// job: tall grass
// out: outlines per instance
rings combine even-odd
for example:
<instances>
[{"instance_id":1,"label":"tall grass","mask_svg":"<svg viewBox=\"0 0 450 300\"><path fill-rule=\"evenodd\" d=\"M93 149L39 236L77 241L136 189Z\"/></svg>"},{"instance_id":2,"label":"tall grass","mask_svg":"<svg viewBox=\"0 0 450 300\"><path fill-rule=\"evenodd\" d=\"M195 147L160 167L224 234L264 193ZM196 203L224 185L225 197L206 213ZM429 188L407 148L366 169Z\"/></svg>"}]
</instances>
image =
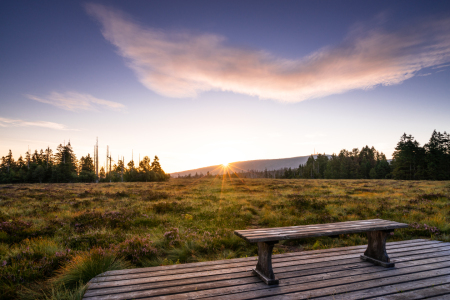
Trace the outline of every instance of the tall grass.
<instances>
[{"instance_id":1,"label":"tall grass","mask_svg":"<svg viewBox=\"0 0 450 300\"><path fill-rule=\"evenodd\" d=\"M168 182L96 184L23 184L0 190L0 299L77 299L83 292L90 279L106 271L123 268L161 265L250 256L257 255L257 248L234 235L233 231L239 229L313 224L363 219L381 218L412 224L409 228L397 230L391 240L429 238L450 242L450 182L374 180L316 180L234 179L218 177L195 179L172 179ZM284 241L275 246L275 253L365 244L367 240L365 234L353 234L334 239L326 237L311 239Z\"/></svg>"},{"instance_id":2,"label":"tall grass","mask_svg":"<svg viewBox=\"0 0 450 300\"><path fill-rule=\"evenodd\" d=\"M118 257L116 253L111 250L107 250L100 248L95 248L87 252L75 255L67 264L56 272L56 276L52 279L52 283L57 286L62 286L68 289L73 290L85 285L94 277L108 271L125 269L133 267L131 263Z\"/></svg>"}]
</instances>

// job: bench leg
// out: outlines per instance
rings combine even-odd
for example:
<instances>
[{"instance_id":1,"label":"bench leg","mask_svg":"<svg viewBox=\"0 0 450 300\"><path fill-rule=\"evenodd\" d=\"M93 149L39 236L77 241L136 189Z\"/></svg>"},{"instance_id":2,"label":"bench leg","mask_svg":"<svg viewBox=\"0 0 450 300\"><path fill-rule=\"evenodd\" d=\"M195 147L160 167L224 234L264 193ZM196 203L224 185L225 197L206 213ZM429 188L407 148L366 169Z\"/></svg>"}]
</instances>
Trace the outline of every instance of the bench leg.
<instances>
[{"instance_id":1,"label":"bench leg","mask_svg":"<svg viewBox=\"0 0 450 300\"><path fill-rule=\"evenodd\" d=\"M274 285L279 283L279 279L276 279L272 268L272 252L274 245L279 241L274 241L270 242L258 242L258 262L256 268L252 269L253 273L256 275L268 285Z\"/></svg>"},{"instance_id":2,"label":"bench leg","mask_svg":"<svg viewBox=\"0 0 450 300\"><path fill-rule=\"evenodd\" d=\"M368 241L368 245L366 250L362 256L361 254L361 259L384 267L393 267L396 265L390 262L390 259L386 251L386 240L390 235L393 230L385 230L381 231L373 231L367 232Z\"/></svg>"}]
</instances>

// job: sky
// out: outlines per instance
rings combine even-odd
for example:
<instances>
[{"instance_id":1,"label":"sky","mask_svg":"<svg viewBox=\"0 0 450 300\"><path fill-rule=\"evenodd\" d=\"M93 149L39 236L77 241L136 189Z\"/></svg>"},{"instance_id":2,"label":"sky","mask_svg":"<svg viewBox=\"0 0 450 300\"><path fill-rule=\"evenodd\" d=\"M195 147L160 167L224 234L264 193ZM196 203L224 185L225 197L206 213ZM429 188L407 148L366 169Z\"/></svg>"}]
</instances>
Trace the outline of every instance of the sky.
<instances>
[{"instance_id":1,"label":"sky","mask_svg":"<svg viewBox=\"0 0 450 300\"><path fill-rule=\"evenodd\" d=\"M104 163L108 144L114 161L123 156L126 162L157 155L164 170L169 173L236 161L293 157L320 153L333 154L341 150L373 146L390 158L402 133L412 134L421 145L427 143L433 130L450 132L450 1L170 1L0 1L0 157L12 150L15 160L29 149L34 151L70 142L78 159L91 153L98 136L100 164Z\"/></svg>"}]
</instances>

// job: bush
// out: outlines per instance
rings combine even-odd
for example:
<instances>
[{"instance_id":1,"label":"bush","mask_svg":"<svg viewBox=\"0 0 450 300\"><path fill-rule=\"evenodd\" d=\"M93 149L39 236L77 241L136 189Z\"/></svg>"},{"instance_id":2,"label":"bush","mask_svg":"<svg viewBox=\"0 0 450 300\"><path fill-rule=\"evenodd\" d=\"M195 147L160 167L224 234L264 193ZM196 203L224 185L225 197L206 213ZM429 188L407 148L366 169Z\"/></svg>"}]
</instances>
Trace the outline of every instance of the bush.
<instances>
[{"instance_id":1,"label":"bush","mask_svg":"<svg viewBox=\"0 0 450 300\"><path fill-rule=\"evenodd\" d=\"M291 200L292 205L295 207L300 211L306 210L321 211L325 209L326 205L326 203L321 201L317 201L316 199L309 200L306 196L303 195L293 194L292 195L288 195L288 196Z\"/></svg>"},{"instance_id":2,"label":"bush","mask_svg":"<svg viewBox=\"0 0 450 300\"><path fill-rule=\"evenodd\" d=\"M169 194L165 192L162 192L150 190L142 194L142 200L147 201L154 201L162 199L166 199L169 198Z\"/></svg>"},{"instance_id":3,"label":"bush","mask_svg":"<svg viewBox=\"0 0 450 300\"><path fill-rule=\"evenodd\" d=\"M156 258L157 253L157 249L151 245L153 244L149 237L134 237L125 241L113 247L116 252L123 257L128 260L130 260L134 263L140 263L142 259L150 260Z\"/></svg>"},{"instance_id":4,"label":"bush","mask_svg":"<svg viewBox=\"0 0 450 300\"><path fill-rule=\"evenodd\" d=\"M154 203L152 207L155 213L162 214L163 214L171 212L180 212L178 213L186 212L192 209L191 207L186 205L182 202L172 201L173 202L165 201Z\"/></svg>"},{"instance_id":5,"label":"bush","mask_svg":"<svg viewBox=\"0 0 450 300\"><path fill-rule=\"evenodd\" d=\"M89 231L80 235L69 236L66 240L66 247L76 250L88 250L92 248L98 247L105 248L109 248L111 244L119 243L125 240L123 233L118 230L112 231L104 230L106 231Z\"/></svg>"},{"instance_id":6,"label":"bush","mask_svg":"<svg viewBox=\"0 0 450 300\"><path fill-rule=\"evenodd\" d=\"M42 278L43 277L49 277L63 264L68 261L72 254L69 249L65 249L54 241L41 238L38 239L24 240L21 244L9 251L10 252L0 264L0 281L9 282L12 284L22 284L29 283Z\"/></svg>"},{"instance_id":7,"label":"bush","mask_svg":"<svg viewBox=\"0 0 450 300\"><path fill-rule=\"evenodd\" d=\"M113 228L119 228L126 229L130 228L132 219L136 216L136 213L132 211L122 211L118 212L114 211L102 213L97 211L87 211L73 218L72 224L76 232L84 232L89 229L105 227Z\"/></svg>"},{"instance_id":8,"label":"bush","mask_svg":"<svg viewBox=\"0 0 450 300\"><path fill-rule=\"evenodd\" d=\"M32 225L31 223L25 222L18 220L13 220L0 223L0 231L6 233L6 235L0 235L0 240L9 243L14 243L19 242L26 238L30 236L31 232L30 228Z\"/></svg>"}]
</instances>

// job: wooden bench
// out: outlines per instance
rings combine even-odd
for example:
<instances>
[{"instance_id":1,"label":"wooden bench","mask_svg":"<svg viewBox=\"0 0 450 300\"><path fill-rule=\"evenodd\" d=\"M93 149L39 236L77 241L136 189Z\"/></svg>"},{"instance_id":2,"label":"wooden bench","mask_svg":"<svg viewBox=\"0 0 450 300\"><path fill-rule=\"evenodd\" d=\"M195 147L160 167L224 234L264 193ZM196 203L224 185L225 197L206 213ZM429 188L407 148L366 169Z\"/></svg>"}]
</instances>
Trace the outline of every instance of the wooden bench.
<instances>
[{"instance_id":1,"label":"wooden bench","mask_svg":"<svg viewBox=\"0 0 450 300\"><path fill-rule=\"evenodd\" d=\"M252 269L253 273L262 279L268 285L278 284L280 282L275 277L272 267L272 251L275 244L282 240L294 239L325 236L336 236L344 234L367 232L368 240L368 245L366 251L359 257L363 260L385 267L394 267L395 264L391 262L386 251L386 239L394 229L409 227L407 224L391 221L379 219L373 219L369 220L364 220L322 224L284 227L241 230L234 231L235 234L251 243L258 243L258 261L256 268Z\"/></svg>"}]
</instances>

